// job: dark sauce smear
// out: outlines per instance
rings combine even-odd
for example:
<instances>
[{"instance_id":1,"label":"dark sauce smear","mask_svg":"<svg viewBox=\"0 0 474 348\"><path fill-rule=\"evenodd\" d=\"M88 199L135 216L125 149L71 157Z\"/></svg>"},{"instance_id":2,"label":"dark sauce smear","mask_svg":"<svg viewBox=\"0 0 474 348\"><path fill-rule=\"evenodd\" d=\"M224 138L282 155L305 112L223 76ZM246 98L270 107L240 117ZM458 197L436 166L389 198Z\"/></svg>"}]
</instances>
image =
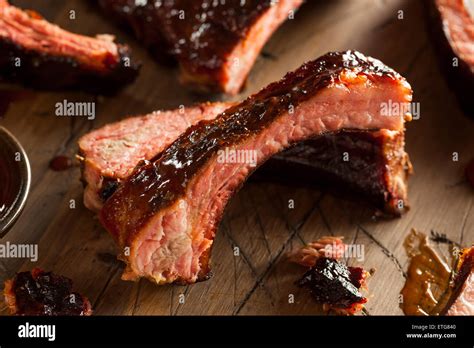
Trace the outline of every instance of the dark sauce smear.
<instances>
[{"instance_id":1,"label":"dark sauce smear","mask_svg":"<svg viewBox=\"0 0 474 348\"><path fill-rule=\"evenodd\" d=\"M69 169L73 166L73 162L70 157L65 156L61 155L55 157L51 160L49 164L49 168L54 171L64 171Z\"/></svg>"},{"instance_id":2,"label":"dark sauce smear","mask_svg":"<svg viewBox=\"0 0 474 348\"><path fill-rule=\"evenodd\" d=\"M473 158L468 164L465 169L465 176L472 188L474 188L474 159Z\"/></svg>"},{"instance_id":3,"label":"dark sauce smear","mask_svg":"<svg viewBox=\"0 0 474 348\"><path fill-rule=\"evenodd\" d=\"M16 306L16 315L44 315L48 316L65 315L85 315L90 314L90 305L87 299L83 298L80 294L72 292L72 281L68 278L53 274L52 272L45 272L39 269L35 269L31 272L24 272L18 273L14 280L13 287L13 292L15 296Z\"/></svg>"},{"instance_id":4,"label":"dark sauce smear","mask_svg":"<svg viewBox=\"0 0 474 348\"><path fill-rule=\"evenodd\" d=\"M359 291L364 279L364 272L362 268L356 267L349 267L333 259L321 257L311 269L305 273L303 277L297 284L301 287L308 287L313 297L317 302L330 305L332 308L345 309L351 308L356 304L362 304L368 301Z\"/></svg>"},{"instance_id":5,"label":"dark sauce smear","mask_svg":"<svg viewBox=\"0 0 474 348\"><path fill-rule=\"evenodd\" d=\"M0 92L0 118L3 118L4 116L7 112L12 101L4 92Z\"/></svg>"},{"instance_id":6,"label":"dark sauce smear","mask_svg":"<svg viewBox=\"0 0 474 348\"><path fill-rule=\"evenodd\" d=\"M14 90L16 91L4 90L0 89L0 119L4 117L8 111L9 108L11 104L17 101L25 99L30 96L31 92L26 91L22 91Z\"/></svg>"},{"instance_id":7,"label":"dark sauce smear","mask_svg":"<svg viewBox=\"0 0 474 348\"><path fill-rule=\"evenodd\" d=\"M290 106L295 107L314 96L318 91L332 83L344 69L348 69L357 73L365 74L369 79L384 78L395 80L401 78L398 74L380 62L353 51L330 53L314 61L307 63L295 71L287 74L281 81L273 83L255 95L251 96L240 104L229 109L213 120L201 122L191 127L164 151L150 162L139 169L124 183L108 201L102 211L102 218L107 220L107 215L116 216L123 212L114 210L121 206L121 195L126 196L130 204L141 208L143 213L138 220L129 223L131 228L140 227L157 211L170 205L184 195L189 182L209 159L216 154L218 150L238 143L262 130L287 111ZM145 207L142 202L148 202Z\"/></svg>"}]
</instances>

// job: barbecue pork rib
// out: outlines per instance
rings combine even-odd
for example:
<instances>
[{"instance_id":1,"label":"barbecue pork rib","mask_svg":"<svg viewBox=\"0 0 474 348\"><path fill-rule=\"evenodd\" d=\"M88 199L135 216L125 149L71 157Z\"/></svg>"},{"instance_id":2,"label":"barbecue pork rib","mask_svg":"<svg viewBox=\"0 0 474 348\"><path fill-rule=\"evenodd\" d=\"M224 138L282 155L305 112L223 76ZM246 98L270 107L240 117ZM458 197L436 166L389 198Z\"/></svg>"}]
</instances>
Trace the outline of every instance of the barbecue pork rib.
<instances>
[{"instance_id":1,"label":"barbecue pork rib","mask_svg":"<svg viewBox=\"0 0 474 348\"><path fill-rule=\"evenodd\" d=\"M439 55L441 59L441 66L444 71L450 86L455 92L463 109L469 116L474 118L474 100L473 96L474 86L474 3L470 0L427 0L431 20L430 25Z\"/></svg>"},{"instance_id":2,"label":"barbecue pork rib","mask_svg":"<svg viewBox=\"0 0 474 348\"><path fill-rule=\"evenodd\" d=\"M370 131L341 131L336 134L326 134L307 141L270 158L257 172L254 178L258 180L273 180L282 181L286 184L303 183L328 188L339 193L349 193L358 199L363 196L379 211L390 216L398 216L407 208L407 180L411 167L408 156L404 150L404 132L384 130ZM100 210L107 198L111 196L121 182L130 176L137 165L142 161L152 159L181 135L186 129L202 120L212 120L234 103L206 103L195 106L168 111L158 111L148 115L132 117L110 124L84 135L79 141L79 158L82 169L82 179L85 185L84 203L87 208L95 212ZM344 161L344 152L350 156L350 161Z\"/></svg>"},{"instance_id":3,"label":"barbecue pork rib","mask_svg":"<svg viewBox=\"0 0 474 348\"><path fill-rule=\"evenodd\" d=\"M231 107L212 120L202 121L189 128L160 154L135 170L106 202L100 213L100 219L103 225L112 235L123 250L122 259L128 264L122 279L136 280L140 277L146 277L158 283L190 283L207 278L210 270L210 251L217 228L228 201L254 170L273 155L296 143L326 133L334 133L346 129L370 130L375 129L404 130L404 121L412 118L408 112L412 94L411 88L405 79L379 61L353 51L328 53L317 60L308 63L235 106ZM399 105L401 112L384 115L382 104L390 102Z\"/></svg>"},{"instance_id":4,"label":"barbecue pork rib","mask_svg":"<svg viewBox=\"0 0 474 348\"><path fill-rule=\"evenodd\" d=\"M238 0L217 1L213 0L178 0L156 1L148 0L140 2L133 0L99 0L100 4L108 16L115 17L120 22L132 28L139 40L160 60L172 57L179 63L181 74L180 78L183 83L199 90L222 92L236 95L241 89L248 74L265 43L276 29L302 4L303 0L248 0L244 1Z\"/></svg>"},{"instance_id":5,"label":"barbecue pork rib","mask_svg":"<svg viewBox=\"0 0 474 348\"><path fill-rule=\"evenodd\" d=\"M38 13L31 11L24 11L8 4L7 0L0 0L0 80L8 82L16 82L31 87L43 89L68 89L77 88L96 93L110 94L127 84L133 82L137 75L139 66L131 60L129 47L113 43L113 37L109 35L99 35L94 38L70 33L43 19Z\"/></svg>"}]
</instances>

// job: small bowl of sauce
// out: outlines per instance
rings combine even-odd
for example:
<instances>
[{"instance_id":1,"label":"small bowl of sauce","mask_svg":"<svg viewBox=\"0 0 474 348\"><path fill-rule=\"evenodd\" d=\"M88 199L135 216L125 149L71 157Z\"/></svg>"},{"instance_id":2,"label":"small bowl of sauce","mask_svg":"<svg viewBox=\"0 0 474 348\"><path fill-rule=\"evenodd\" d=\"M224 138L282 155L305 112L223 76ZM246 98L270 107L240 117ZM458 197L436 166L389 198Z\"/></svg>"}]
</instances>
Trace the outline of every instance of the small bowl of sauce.
<instances>
[{"instance_id":1,"label":"small bowl of sauce","mask_svg":"<svg viewBox=\"0 0 474 348\"><path fill-rule=\"evenodd\" d=\"M31 177L31 171L28 158L23 148L16 138L5 128L0 126L0 237L4 236L14 224L20 215L26 202L30 187Z\"/></svg>"}]
</instances>

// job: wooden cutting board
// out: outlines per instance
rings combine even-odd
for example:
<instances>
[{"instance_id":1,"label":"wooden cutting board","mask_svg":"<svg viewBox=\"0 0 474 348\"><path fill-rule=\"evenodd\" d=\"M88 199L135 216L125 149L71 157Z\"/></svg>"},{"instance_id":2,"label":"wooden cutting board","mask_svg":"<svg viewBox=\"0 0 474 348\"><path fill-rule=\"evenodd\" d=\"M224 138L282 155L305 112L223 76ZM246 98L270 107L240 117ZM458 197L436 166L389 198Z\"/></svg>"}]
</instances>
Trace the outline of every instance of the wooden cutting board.
<instances>
[{"instance_id":1,"label":"wooden cutting board","mask_svg":"<svg viewBox=\"0 0 474 348\"><path fill-rule=\"evenodd\" d=\"M290 187L269 183L262 184L248 183L232 201L219 230L213 252L213 277L208 281L188 286L156 286L145 280L136 283L121 281L122 264L115 259L116 249L112 240L95 218L82 204L82 190L79 168L61 172L50 171L47 164L56 155L75 155L77 138L92 129L127 116L204 101L206 97L191 94L178 84L176 70L156 64L133 37L110 22L87 0L12 1L19 6L39 10L47 19L72 31L84 34L111 33L131 44L137 57L145 63L137 82L113 98L97 98L97 119L58 117L54 115L55 103L63 101L94 101L94 97L80 93L32 93L29 98L14 103L1 123L14 133L24 145L31 161L33 177L31 193L21 219L1 243L39 243L39 260L35 263L14 259L0 259L0 280L5 280L16 272L37 266L73 278L76 290L90 298L96 314L139 315L231 314L320 314L322 309L313 302L307 292L297 288L294 283L304 270L285 262L285 252L324 235L342 235L346 242L365 245L364 267L377 269L369 282L370 298L367 307L369 314L402 314L398 304L398 294L404 283L403 271L408 265L402 242L412 227L428 233L434 230L463 245L474 242L474 191L463 178L464 167L474 155L474 122L463 115L440 73L431 41L427 35L422 1L396 0L348 0L310 1L272 37L254 67L243 94L232 99L237 100L258 90L304 62L332 50L355 49L378 58L404 75L412 85L421 108L421 118L407 125L407 149L414 164L415 174L410 181L410 211L401 218L385 221L374 221L371 210L360 202L346 200L315 189ZM459 153L459 161L453 161L453 152ZM294 209L289 208L288 200L294 200ZM71 10L75 11L75 19L68 18ZM290 294L294 296L294 303L289 303ZM351 259L348 264L359 264Z\"/></svg>"}]
</instances>

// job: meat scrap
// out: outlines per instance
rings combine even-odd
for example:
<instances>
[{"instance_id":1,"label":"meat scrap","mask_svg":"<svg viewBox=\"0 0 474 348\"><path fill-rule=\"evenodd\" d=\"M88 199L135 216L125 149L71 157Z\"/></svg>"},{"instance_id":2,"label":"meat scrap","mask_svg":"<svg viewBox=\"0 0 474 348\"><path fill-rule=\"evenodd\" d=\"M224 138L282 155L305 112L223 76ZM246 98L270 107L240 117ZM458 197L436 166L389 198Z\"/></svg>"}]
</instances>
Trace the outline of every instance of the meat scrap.
<instances>
[{"instance_id":1,"label":"meat scrap","mask_svg":"<svg viewBox=\"0 0 474 348\"><path fill-rule=\"evenodd\" d=\"M114 38L109 35L99 35L94 38L72 33L46 21L37 13L33 11L24 11L11 5L5 0L0 0L0 80L19 83L31 87L43 89L61 89L78 88L91 92L109 94L134 81L138 73L139 65L130 59L130 50L127 46L114 43Z\"/></svg>"},{"instance_id":2,"label":"meat scrap","mask_svg":"<svg viewBox=\"0 0 474 348\"><path fill-rule=\"evenodd\" d=\"M6 281L4 291L5 300L11 314L15 315L42 316L88 316L92 314L92 310L91 305L88 299L78 293L72 291L72 280L68 278L50 272L46 272L38 268L34 268L31 272L18 272L14 278Z\"/></svg>"},{"instance_id":3,"label":"meat scrap","mask_svg":"<svg viewBox=\"0 0 474 348\"><path fill-rule=\"evenodd\" d=\"M323 237L291 252L287 256L289 261L310 268L297 283L298 286L308 288L315 301L322 304L324 312L329 312L341 315L353 315L362 310L368 299L359 291L364 288L367 290L366 281L370 274L359 267L350 267L339 261L343 257L346 246L342 241L343 237L323 236Z\"/></svg>"},{"instance_id":4,"label":"meat scrap","mask_svg":"<svg viewBox=\"0 0 474 348\"><path fill-rule=\"evenodd\" d=\"M297 249L291 252L287 255L289 261L307 267L313 267L318 259L322 257L330 258L338 261L343 255L345 245L342 241L343 237L324 236L316 241L310 243L303 247Z\"/></svg>"},{"instance_id":5,"label":"meat scrap","mask_svg":"<svg viewBox=\"0 0 474 348\"><path fill-rule=\"evenodd\" d=\"M193 283L207 278L210 270L210 252L217 229L227 203L254 170L272 156L299 142L327 133L334 134L344 129L370 130L375 129L404 130L405 120L410 120L409 107L413 91L405 79L379 61L353 51L330 53L308 63L240 103L226 110L214 119L202 121L190 127L157 156L138 168L126 179L106 202L100 213L100 221L111 234L123 251L121 257L127 264L123 279L134 280L145 277L159 284L170 283ZM238 161L222 159L229 152L255 155L255 161ZM381 104L390 102L400 104L401 113L383 115Z\"/></svg>"},{"instance_id":6,"label":"meat scrap","mask_svg":"<svg viewBox=\"0 0 474 348\"><path fill-rule=\"evenodd\" d=\"M360 267L349 267L342 263L334 259L323 257L319 257L314 265L303 276L297 283L300 287L304 287L308 288L315 301L323 304L323 310L327 312L330 311L340 315L353 315L362 310L368 299L359 291L366 286L366 280L369 274Z\"/></svg>"}]
</instances>

